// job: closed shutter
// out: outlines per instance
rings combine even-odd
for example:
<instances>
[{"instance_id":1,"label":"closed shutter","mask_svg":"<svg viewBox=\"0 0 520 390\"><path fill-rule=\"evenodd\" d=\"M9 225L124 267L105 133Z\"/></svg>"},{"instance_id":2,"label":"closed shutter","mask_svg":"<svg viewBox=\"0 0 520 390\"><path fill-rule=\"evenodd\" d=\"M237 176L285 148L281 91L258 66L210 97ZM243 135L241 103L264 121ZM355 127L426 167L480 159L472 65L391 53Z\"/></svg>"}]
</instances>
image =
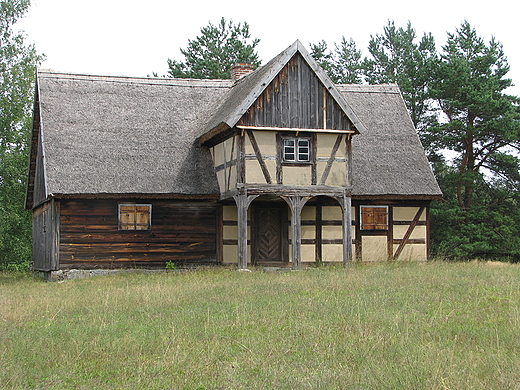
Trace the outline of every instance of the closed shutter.
<instances>
[{"instance_id":1,"label":"closed shutter","mask_svg":"<svg viewBox=\"0 0 520 390\"><path fill-rule=\"evenodd\" d=\"M148 230L150 227L150 206L148 205L137 205L136 207L135 216L136 214L135 221L135 230Z\"/></svg>"},{"instance_id":2,"label":"closed shutter","mask_svg":"<svg viewBox=\"0 0 520 390\"><path fill-rule=\"evenodd\" d=\"M361 230L388 230L388 206L361 206Z\"/></svg>"},{"instance_id":3,"label":"closed shutter","mask_svg":"<svg viewBox=\"0 0 520 390\"><path fill-rule=\"evenodd\" d=\"M149 230L151 225L151 205L133 204L119 204L119 230Z\"/></svg>"}]
</instances>

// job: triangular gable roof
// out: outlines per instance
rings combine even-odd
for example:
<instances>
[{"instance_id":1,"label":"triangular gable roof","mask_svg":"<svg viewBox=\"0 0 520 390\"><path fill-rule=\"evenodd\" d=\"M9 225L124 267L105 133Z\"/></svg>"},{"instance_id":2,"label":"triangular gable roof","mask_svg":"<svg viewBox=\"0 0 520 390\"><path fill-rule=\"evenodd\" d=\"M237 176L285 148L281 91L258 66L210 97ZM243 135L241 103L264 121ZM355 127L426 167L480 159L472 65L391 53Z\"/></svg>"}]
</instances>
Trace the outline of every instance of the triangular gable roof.
<instances>
[{"instance_id":1,"label":"triangular gable roof","mask_svg":"<svg viewBox=\"0 0 520 390\"><path fill-rule=\"evenodd\" d=\"M242 117L273 80L298 52L327 89L336 102L354 125L358 132L363 133L366 131L366 127L351 108L337 88L324 71L309 54L299 40L298 40L265 65L259 68L239 81L231 88L223 102L208 123L203 134L199 139L200 143L203 143L221 132L233 127L237 124Z\"/></svg>"}]
</instances>

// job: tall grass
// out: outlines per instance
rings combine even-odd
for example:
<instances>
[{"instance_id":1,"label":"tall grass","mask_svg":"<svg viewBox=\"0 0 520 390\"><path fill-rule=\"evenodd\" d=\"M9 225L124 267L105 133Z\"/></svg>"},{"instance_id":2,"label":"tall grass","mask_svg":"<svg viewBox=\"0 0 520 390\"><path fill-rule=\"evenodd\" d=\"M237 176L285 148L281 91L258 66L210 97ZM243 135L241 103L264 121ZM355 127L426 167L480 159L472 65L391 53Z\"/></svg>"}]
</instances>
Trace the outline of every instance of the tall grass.
<instances>
[{"instance_id":1,"label":"tall grass","mask_svg":"<svg viewBox=\"0 0 520 390\"><path fill-rule=\"evenodd\" d=\"M128 274L52 283L4 274L0 276L0 388L69 389L443 389L515 389L520 383L520 266L492 267L485 263L440 263L356 265L348 269L324 268L282 273L241 273L224 269L155 274Z\"/></svg>"}]
</instances>

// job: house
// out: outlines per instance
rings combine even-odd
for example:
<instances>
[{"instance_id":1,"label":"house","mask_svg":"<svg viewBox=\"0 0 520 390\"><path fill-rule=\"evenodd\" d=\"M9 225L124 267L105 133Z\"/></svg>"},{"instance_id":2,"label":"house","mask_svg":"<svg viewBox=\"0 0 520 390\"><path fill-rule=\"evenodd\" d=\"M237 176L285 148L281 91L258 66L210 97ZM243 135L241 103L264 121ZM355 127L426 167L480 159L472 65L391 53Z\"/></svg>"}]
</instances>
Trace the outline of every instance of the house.
<instances>
[{"instance_id":1,"label":"house","mask_svg":"<svg viewBox=\"0 0 520 390\"><path fill-rule=\"evenodd\" d=\"M236 65L232 80L209 80L107 77L38 71L37 78L26 207L33 212L33 269L44 272L75 268L162 267L169 261L185 264L236 264L241 270L253 264L300 267L302 263L358 260L426 259L428 255L430 201L442 196L397 85L334 85L298 40L268 63L253 71L244 64Z\"/></svg>"}]
</instances>

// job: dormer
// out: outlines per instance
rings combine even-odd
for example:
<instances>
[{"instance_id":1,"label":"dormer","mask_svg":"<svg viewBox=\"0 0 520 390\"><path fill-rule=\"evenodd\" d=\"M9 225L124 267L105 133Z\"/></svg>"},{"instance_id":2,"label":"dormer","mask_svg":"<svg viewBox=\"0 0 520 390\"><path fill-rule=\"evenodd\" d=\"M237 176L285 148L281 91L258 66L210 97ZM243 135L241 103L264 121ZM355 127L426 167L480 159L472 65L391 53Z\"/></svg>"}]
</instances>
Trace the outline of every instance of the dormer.
<instances>
[{"instance_id":1,"label":"dormer","mask_svg":"<svg viewBox=\"0 0 520 390\"><path fill-rule=\"evenodd\" d=\"M211 119L204 135L199 138L200 143L209 147L212 154L222 198L231 197L240 188L249 186L279 193L292 186L305 187L313 191L320 187L330 187L339 194L350 188L351 182L349 171L350 147L351 136L363 132L365 128L328 77L300 43L296 42L264 66L254 71L236 82L219 108Z\"/></svg>"}]
</instances>

